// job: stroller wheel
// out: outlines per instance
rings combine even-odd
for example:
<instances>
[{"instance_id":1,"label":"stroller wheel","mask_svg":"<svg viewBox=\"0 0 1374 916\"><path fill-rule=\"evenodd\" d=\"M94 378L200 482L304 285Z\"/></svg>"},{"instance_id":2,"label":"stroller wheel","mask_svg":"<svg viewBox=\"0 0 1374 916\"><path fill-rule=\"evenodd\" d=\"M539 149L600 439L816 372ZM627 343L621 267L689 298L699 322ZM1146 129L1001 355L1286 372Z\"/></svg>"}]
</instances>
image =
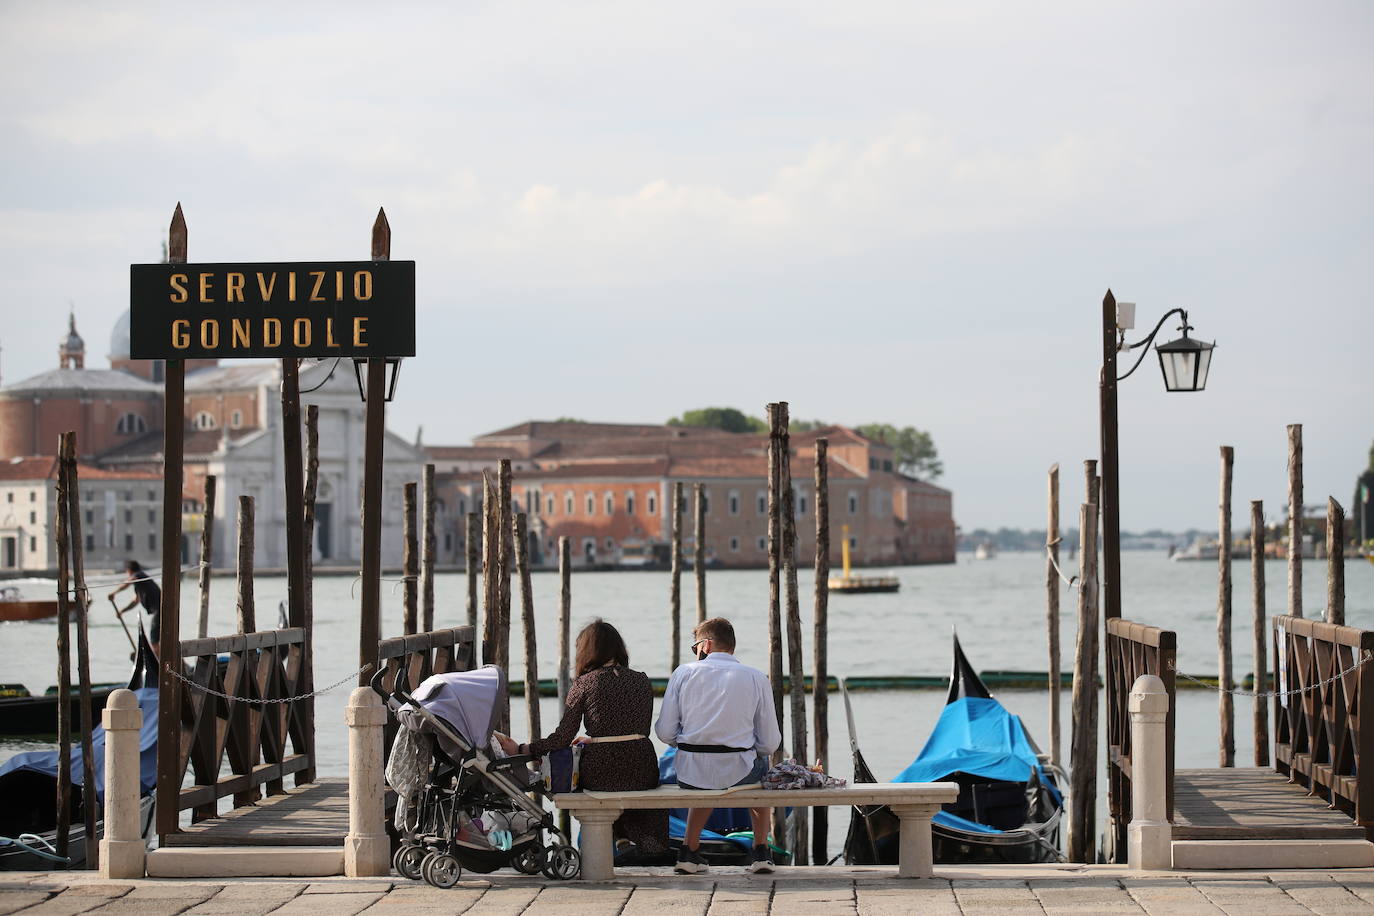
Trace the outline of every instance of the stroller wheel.
<instances>
[{"instance_id":1,"label":"stroller wheel","mask_svg":"<svg viewBox=\"0 0 1374 916\"><path fill-rule=\"evenodd\" d=\"M420 880L422 876L422 862L428 852L423 847L410 845L399 848L393 857L392 863L397 873L411 880Z\"/></svg>"},{"instance_id":2,"label":"stroller wheel","mask_svg":"<svg viewBox=\"0 0 1374 916\"><path fill-rule=\"evenodd\" d=\"M546 877L553 880L570 880L576 877L580 871L580 854L576 848L564 845L556 845L546 848L541 866L541 870Z\"/></svg>"},{"instance_id":3,"label":"stroller wheel","mask_svg":"<svg viewBox=\"0 0 1374 916\"><path fill-rule=\"evenodd\" d=\"M437 888L445 889L453 887L461 876L462 869L460 864L456 858L446 853L437 853L426 857L423 867L424 878L428 883Z\"/></svg>"},{"instance_id":4,"label":"stroller wheel","mask_svg":"<svg viewBox=\"0 0 1374 916\"><path fill-rule=\"evenodd\" d=\"M540 872L544 859L544 850L535 843L531 842L522 847L513 855L510 861L511 866L521 873L528 875L533 875Z\"/></svg>"}]
</instances>

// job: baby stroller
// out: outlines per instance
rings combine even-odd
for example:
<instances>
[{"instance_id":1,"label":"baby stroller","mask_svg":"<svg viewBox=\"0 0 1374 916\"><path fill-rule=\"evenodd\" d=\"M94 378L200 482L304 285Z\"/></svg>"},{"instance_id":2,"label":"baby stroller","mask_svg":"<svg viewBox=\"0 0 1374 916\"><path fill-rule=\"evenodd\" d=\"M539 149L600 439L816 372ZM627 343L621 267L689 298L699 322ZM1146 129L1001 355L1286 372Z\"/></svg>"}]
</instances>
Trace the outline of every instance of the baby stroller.
<instances>
[{"instance_id":1,"label":"baby stroller","mask_svg":"<svg viewBox=\"0 0 1374 916\"><path fill-rule=\"evenodd\" d=\"M381 687L381 671L370 682L401 723L388 767L389 777L409 763L414 779L391 779L398 793L397 822L402 844L393 857L393 866L403 876L442 888L453 887L464 869L485 874L508 865L526 874L542 873L552 880L570 880L580 873L580 856L541 803L549 794L527 755L498 758L489 745L500 698L508 691L504 670L490 664L475 670L433 675L409 694L400 684L389 697ZM422 762L432 754L428 767Z\"/></svg>"}]
</instances>

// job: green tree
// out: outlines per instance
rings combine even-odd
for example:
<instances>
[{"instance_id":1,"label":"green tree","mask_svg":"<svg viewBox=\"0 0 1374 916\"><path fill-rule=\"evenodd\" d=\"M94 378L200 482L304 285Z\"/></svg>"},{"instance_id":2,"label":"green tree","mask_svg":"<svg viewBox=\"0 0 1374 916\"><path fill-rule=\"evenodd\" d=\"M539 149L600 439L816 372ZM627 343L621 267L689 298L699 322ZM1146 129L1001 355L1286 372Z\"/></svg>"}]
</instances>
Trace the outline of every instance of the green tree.
<instances>
[{"instance_id":1,"label":"green tree","mask_svg":"<svg viewBox=\"0 0 1374 916\"><path fill-rule=\"evenodd\" d=\"M856 427L857 431L868 438L886 443L894 448L898 467L903 472L920 479L929 480L937 479L943 472L943 466L932 438L929 433L910 426L898 428L891 424L869 423Z\"/></svg>"},{"instance_id":2,"label":"green tree","mask_svg":"<svg viewBox=\"0 0 1374 916\"><path fill-rule=\"evenodd\" d=\"M586 419L567 416L561 416L552 421L554 423L580 424L584 424L588 422Z\"/></svg>"},{"instance_id":3,"label":"green tree","mask_svg":"<svg viewBox=\"0 0 1374 916\"><path fill-rule=\"evenodd\" d=\"M769 431L765 421L756 417L750 416L735 408L727 407L708 407L686 411L679 417L674 417L667 421L667 425L678 427L711 428L740 433L760 433Z\"/></svg>"},{"instance_id":4,"label":"green tree","mask_svg":"<svg viewBox=\"0 0 1374 916\"><path fill-rule=\"evenodd\" d=\"M808 432L824 428L833 425L828 422L818 419L806 420L794 419L789 422L789 433Z\"/></svg>"}]
</instances>

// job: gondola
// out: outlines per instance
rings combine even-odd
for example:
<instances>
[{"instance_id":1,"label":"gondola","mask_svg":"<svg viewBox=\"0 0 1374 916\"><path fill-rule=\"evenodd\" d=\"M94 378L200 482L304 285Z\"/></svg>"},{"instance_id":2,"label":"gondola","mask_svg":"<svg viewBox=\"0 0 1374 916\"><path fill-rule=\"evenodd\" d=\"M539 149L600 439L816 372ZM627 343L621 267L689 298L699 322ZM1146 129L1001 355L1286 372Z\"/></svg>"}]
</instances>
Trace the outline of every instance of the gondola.
<instances>
[{"instance_id":1,"label":"gondola","mask_svg":"<svg viewBox=\"0 0 1374 916\"><path fill-rule=\"evenodd\" d=\"M71 750L72 809L66 862L55 857L58 751L38 751L19 754L0 764L0 871L44 871L86 867L84 813L87 796L83 790L84 770L81 744L76 740ZM140 748L141 791L140 828L145 839L151 827L156 768L157 712L158 708L157 659L140 629L139 649L127 687L135 692L143 715ZM93 803L100 804L104 782L104 729L98 726L91 732L97 789ZM102 832L101 810L97 808L96 833Z\"/></svg>"},{"instance_id":2,"label":"gondola","mask_svg":"<svg viewBox=\"0 0 1374 916\"><path fill-rule=\"evenodd\" d=\"M953 645L953 668L945 706L921 753L893 782L954 781L960 785L959 797L932 817L933 861L948 864L1024 864L1062 861L1058 840L1064 802L1059 783L1064 777L1044 759L1018 717L1011 714L996 700L968 661L956 636ZM887 806L855 806L844 851L847 864L897 864L899 822ZM843 692L855 770L853 783L876 782L858 747L848 693Z\"/></svg>"}]
</instances>

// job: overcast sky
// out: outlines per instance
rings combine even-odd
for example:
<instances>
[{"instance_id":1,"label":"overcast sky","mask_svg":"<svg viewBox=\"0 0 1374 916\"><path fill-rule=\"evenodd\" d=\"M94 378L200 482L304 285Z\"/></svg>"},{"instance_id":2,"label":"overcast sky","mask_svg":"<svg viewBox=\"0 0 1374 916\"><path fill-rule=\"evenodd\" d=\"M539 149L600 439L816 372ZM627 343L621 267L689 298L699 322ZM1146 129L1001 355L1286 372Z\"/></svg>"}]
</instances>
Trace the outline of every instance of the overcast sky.
<instances>
[{"instance_id":1,"label":"overcast sky","mask_svg":"<svg viewBox=\"0 0 1374 916\"><path fill-rule=\"evenodd\" d=\"M0 4L0 210L0 369L7 384L51 368L72 302L91 365L105 367L110 328L128 304L128 264L158 260L173 206L184 204L191 261L364 259L377 206L387 208L395 258L417 261L419 354L405 365L388 424L404 436L451 444L523 419L565 416L654 423L699 405L732 405L762 416L765 402L788 399L794 417L918 426L934 435L961 526L1043 526L1046 468L1063 465L1065 518L1076 520L1083 458L1096 457L1101 298L1108 287L1138 305L1140 336L1170 307L1189 307L1197 336L1219 341L1207 392L1167 396L1154 357L1121 388L1122 528L1215 526L1219 445L1236 447L1236 528L1248 526L1247 499L1264 498L1270 519L1283 517L1287 423L1305 424L1307 502L1349 501L1374 436L1370 295L1374 245L1374 7L1366 3L580 3L112 5Z\"/></svg>"}]
</instances>

